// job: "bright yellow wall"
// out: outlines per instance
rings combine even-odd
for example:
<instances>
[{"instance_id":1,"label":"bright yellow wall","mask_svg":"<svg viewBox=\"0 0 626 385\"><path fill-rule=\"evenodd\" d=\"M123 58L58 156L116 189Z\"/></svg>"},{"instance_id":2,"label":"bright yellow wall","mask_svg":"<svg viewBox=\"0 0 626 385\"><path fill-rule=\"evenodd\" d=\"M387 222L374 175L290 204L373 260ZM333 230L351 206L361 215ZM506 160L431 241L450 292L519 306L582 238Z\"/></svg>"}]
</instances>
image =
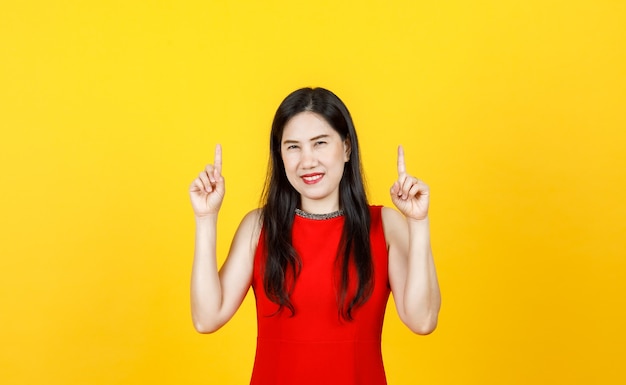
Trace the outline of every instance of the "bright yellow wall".
<instances>
[{"instance_id":1,"label":"bright yellow wall","mask_svg":"<svg viewBox=\"0 0 626 385\"><path fill-rule=\"evenodd\" d=\"M275 109L286 93L302 86L324 86L333 90L349 105L359 130L372 202L390 205L387 193L395 175L395 145L404 143L410 171L431 184L433 241L444 299L438 331L427 337L414 336L401 325L391 306L384 332L384 356L390 384L622 384L626 382L626 286L626 203L626 3L619 1L458 1L337 2L328 0L298 4L291 1L157 1L5 1L0 4L0 216L0 384L245 384L249 379L255 348L254 308L250 295L232 322L211 336L196 335L189 320L188 291L193 241L193 219L187 193L188 184L212 157L215 142L223 143L227 190L217 248L224 254L241 215L257 205L266 165L269 125Z\"/></svg>"}]
</instances>

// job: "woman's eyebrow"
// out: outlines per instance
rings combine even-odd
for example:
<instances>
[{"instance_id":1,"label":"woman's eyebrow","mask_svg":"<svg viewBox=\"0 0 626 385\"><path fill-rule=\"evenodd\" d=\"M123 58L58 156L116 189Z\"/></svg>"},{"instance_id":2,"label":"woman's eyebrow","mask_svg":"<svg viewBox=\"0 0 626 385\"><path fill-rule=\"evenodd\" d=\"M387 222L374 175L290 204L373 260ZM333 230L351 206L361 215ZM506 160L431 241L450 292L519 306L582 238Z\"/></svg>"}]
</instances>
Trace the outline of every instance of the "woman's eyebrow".
<instances>
[{"instance_id":1,"label":"woman's eyebrow","mask_svg":"<svg viewBox=\"0 0 626 385\"><path fill-rule=\"evenodd\" d=\"M309 141L314 141L325 138L329 137L331 135L326 134L322 134L309 139ZM301 142L299 140L291 139L286 139L282 141L282 144L296 144Z\"/></svg>"},{"instance_id":2,"label":"woman's eyebrow","mask_svg":"<svg viewBox=\"0 0 626 385\"><path fill-rule=\"evenodd\" d=\"M310 141L316 141L316 140L329 137L331 135L325 134L321 134L323 135L319 135L310 139Z\"/></svg>"}]
</instances>

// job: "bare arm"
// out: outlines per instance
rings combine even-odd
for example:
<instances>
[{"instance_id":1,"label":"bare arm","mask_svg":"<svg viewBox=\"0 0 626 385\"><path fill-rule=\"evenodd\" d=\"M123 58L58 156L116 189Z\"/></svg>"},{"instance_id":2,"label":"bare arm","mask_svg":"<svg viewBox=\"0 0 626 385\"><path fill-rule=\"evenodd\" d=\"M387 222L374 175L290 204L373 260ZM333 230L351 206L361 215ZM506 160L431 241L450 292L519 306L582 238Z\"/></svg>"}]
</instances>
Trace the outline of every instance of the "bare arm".
<instances>
[{"instance_id":1,"label":"bare arm","mask_svg":"<svg viewBox=\"0 0 626 385\"><path fill-rule=\"evenodd\" d=\"M439 287L430 241L430 230L428 214L429 194L429 187L421 181L407 174L404 163L404 154L401 146L398 153L398 179L392 187L390 192L393 202L403 215L390 208L383 209L383 221L389 249L389 275L390 283L398 313L402 321L414 332L420 334L429 334L436 328L441 304L441 299Z\"/></svg>"},{"instance_id":2,"label":"bare arm","mask_svg":"<svg viewBox=\"0 0 626 385\"><path fill-rule=\"evenodd\" d=\"M216 228L217 216L204 218L196 218L196 233L195 250L191 281L191 307L194 326L199 333L211 333L222 327L234 314L241 304L250 286L253 270L253 261L260 229L259 211L251 211L242 221L233 240L227 259L218 274L216 255Z\"/></svg>"},{"instance_id":3,"label":"bare arm","mask_svg":"<svg viewBox=\"0 0 626 385\"><path fill-rule=\"evenodd\" d=\"M383 208L383 218L386 238L389 246L389 273L390 283L398 313L402 321L414 332L420 334L429 334L436 328L441 301L439 288L435 266L430 244L430 234L428 217L420 222L406 219L395 210L388 208Z\"/></svg>"},{"instance_id":4,"label":"bare arm","mask_svg":"<svg viewBox=\"0 0 626 385\"><path fill-rule=\"evenodd\" d=\"M190 194L196 222L195 249L191 280L191 307L194 326L199 333L210 333L216 331L232 317L241 304L249 288L252 276L254 255L260 231L259 210L254 210L244 217L236 233L226 260L218 273L216 251L218 213L225 194L224 178L221 174L221 148L218 144L216 148L215 163L207 167L191 185Z\"/></svg>"}]
</instances>

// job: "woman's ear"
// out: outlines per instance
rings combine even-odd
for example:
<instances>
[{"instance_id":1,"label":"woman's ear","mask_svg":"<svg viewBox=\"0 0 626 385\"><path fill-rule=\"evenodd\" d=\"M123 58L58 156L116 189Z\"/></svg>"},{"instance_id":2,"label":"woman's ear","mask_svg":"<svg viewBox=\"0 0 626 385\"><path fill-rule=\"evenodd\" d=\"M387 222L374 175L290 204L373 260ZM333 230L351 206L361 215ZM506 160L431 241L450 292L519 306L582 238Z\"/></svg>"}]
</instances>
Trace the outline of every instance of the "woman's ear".
<instances>
[{"instance_id":1,"label":"woman's ear","mask_svg":"<svg viewBox=\"0 0 626 385\"><path fill-rule=\"evenodd\" d=\"M344 141L344 161L347 162L349 161L351 153L351 142L349 138L346 138Z\"/></svg>"}]
</instances>

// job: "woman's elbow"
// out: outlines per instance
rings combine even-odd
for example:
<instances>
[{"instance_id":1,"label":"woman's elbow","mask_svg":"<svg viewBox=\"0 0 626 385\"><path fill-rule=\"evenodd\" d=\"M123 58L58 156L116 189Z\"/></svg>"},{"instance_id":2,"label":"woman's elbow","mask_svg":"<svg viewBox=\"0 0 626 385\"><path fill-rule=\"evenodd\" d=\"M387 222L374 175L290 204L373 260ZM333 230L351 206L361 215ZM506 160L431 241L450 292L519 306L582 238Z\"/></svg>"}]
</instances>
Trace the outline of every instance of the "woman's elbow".
<instances>
[{"instance_id":1,"label":"woman's elbow","mask_svg":"<svg viewBox=\"0 0 626 385\"><path fill-rule=\"evenodd\" d=\"M424 319L412 320L408 320L404 322L407 327L414 333L420 335L426 335L430 334L435 331L438 323L438 320L436 316L431 316Z\"/></svg>"},{"instance_id":2,"label":"woman's elbow","mask_svg":"<svg viewBox=\"0 0 626 385\"><path fill-rule=\"evenodd\" d=\"M222 327L224 323L217 320L200 319L199 317L193 317L193 324L194 328L198 333L203 334L209 334L213 333L217 331Z\"/></svg>"},{"instance_id":3,"label":"woman's elbow","mask_svg":"<svg viewBox=\"0 0 626 385\"><path fill-rule=\"evenodd\" d=\"M435 331L435 330L437 326L437 322L436 321L431 323L416 325L418 326L409 327L413 333L420 335L428 335Z\"/></svg>"},{"instance_id":4,"label":"woman's elbow","mask_svg":"<svg viewBox=\"0 0 626 385\"><path fill-rule=\"evenodd\" d=\"M202 324L194 323L194 327L197 332L201 334L210 334L215 332L220 329L217 327Z\"/></svg>"}]
</instances>

